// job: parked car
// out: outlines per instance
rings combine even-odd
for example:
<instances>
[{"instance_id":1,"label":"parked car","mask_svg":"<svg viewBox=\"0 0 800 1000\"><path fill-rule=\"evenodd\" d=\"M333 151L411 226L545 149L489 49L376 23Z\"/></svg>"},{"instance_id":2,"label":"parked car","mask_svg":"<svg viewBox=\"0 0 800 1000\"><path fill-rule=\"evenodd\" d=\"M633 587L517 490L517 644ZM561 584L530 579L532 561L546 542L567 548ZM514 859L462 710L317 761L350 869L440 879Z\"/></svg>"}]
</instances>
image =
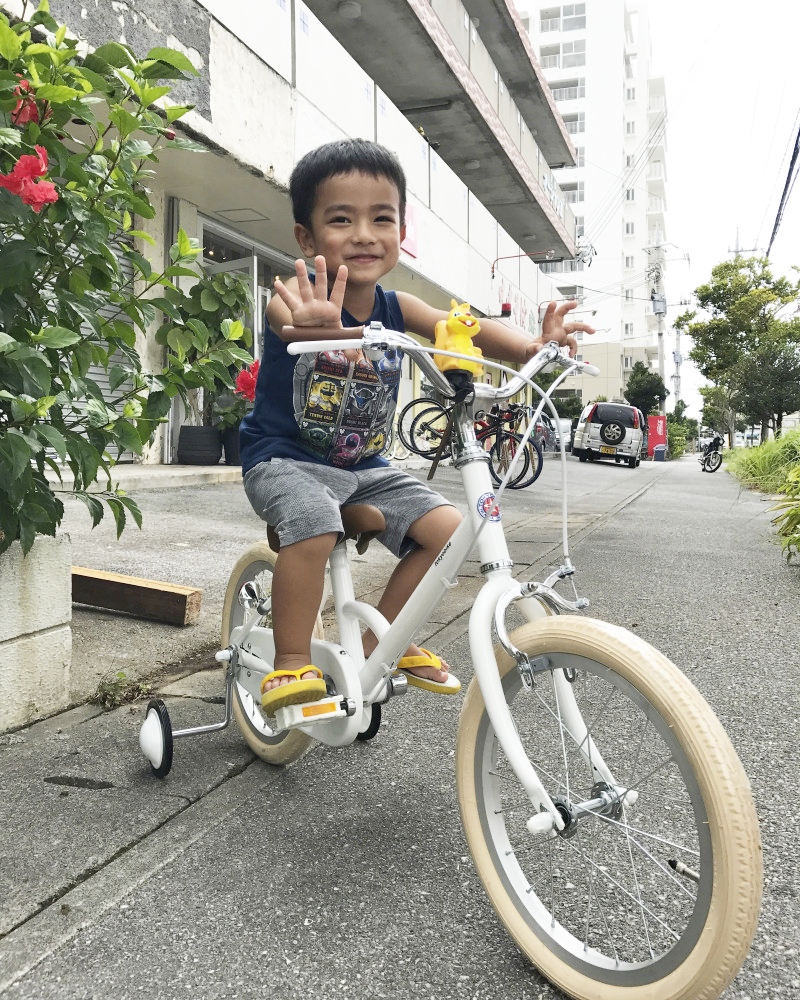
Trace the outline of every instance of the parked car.
<instances>
[{"instance_id":1,"label":"parked car","mask_svg":"<svg viewBox=\"0 0 800 1000\"><path fill-rule=\"evenodd\" d=\"M543 453L547 451L552 451L558 448L557 439L557 431L552 419L549 415L543 412L540 416L534 429L533 435L533 439Z\"/></svg>"},{"instance_id":2,"label":"parked car","mask_svg":"<svg viewBox=\"0 0 800 1000\"><path fill-rule=\"evenodd\" d=\"M607 402L598 402L586 406L580 415L574 438L573 453L582 461L612 458L618 463L625 460L631 468L636 468L641 460L644 437L645 418L640 410L627 404Z\"/></svg>"},{"instance_id":3,"label":"parked car","mask_svg":"<svg viewBox=\"0 0 800 1000\"><path fill-rule=\"evenodd\" d=\"M565 450L570 453L572 446L572 428L570 419L566 418L559 418L555 425L555 439L554 446L556 450L560 450L560 443L563 436Z\"/></svg>"}]
</instances>

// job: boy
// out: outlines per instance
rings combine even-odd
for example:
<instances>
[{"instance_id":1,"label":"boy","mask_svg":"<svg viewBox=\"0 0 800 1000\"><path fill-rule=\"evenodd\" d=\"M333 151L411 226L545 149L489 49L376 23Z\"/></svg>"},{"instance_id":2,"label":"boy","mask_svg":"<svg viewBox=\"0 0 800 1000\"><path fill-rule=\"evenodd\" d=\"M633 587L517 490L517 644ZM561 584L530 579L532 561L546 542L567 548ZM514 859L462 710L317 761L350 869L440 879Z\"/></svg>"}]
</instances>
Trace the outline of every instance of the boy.
<instances>
[{"instance_id":1,"label":"boy","mask_svg":"<svg viewBox=\"0 0 800 1000\"><path fill-rule=\"evenodd\" d=\"M262 705L269 714L286 705L317 700L327 694L321 672L310 663L310 640L323 592L325 562L342 533L340 507L346 503L369 503L381 509L388 526L378 539L400 558L377 609L392 622L462 518L448 501L379 456L383 428L390 426L396 401L400 359L392 357L373 364L353 350L291 356L286 351L285 327L328 326L332 339L348 337L346 328L378 320L388 328L410 331L434 341L436 323L448 316L406 292L385 292L377 282L397 264L405 231L406 184L401 165L389 150L361 139L330 142L306 155L297 164L289 181L297 240L306 258L314 258L316 278L310 278L303 260L296 261L296 277L282 283L278 278L267 311L268 322L253 411L242 421L241 448L245 492L257 513L276 530L281 543L271 586L276 669L262 683ZM576 350L575 331L594 332L588 325L563 320L576 303L549 304L543 323L543 338L537 339L485 318L475 342L487 356L523 363L551 339ZM443 660L412 645L397 665L413 686L453 694L461 687ZM364 652L368 656L378 643L374 634L364 633Z\"/></svg>"}]
</instances>

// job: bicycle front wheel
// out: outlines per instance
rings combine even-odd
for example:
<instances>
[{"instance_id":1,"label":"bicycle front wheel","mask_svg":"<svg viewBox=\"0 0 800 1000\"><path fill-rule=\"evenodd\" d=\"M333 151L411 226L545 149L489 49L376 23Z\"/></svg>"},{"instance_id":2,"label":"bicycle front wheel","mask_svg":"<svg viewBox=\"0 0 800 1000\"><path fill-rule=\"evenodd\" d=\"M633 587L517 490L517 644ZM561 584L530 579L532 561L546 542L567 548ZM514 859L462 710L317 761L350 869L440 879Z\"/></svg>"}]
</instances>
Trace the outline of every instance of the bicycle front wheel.
<instances>
[{"instance_id":1,"label":"bicycle front wheel","mask_svg":"<svg viewBox=\"0 0 800 1000\"><path fill-rule=\"evenodd\" d=\"M754 934L760 905L762 871L759 831L748 780L720 723L697 690L666 658L624 629L577 616L550 617L517 629L511 641L531 658L546 657L549 663L530 691L523 686L515 661L500 649L498 659L505 695L523 746L567 826L551 838L527 831L533 808L503 754L485 710L481 691L473 679L462 712L457 749L458 795L468 844L491 902L518 946L549 980L577 1000L707 1000L718 997L740 968ZM590 766L600 753L617 786L612 790ZM578 708L587 729L582 736L564 722Z\"/></svg>"},{"instance_id":2,"label":"bicycle front wheel","mask_svg":"<svg viewBox=\"0 0 800 1000\"><path fill-rule=\"evenodd\" d=\"M232 713L248 746L260 758L271 764L287 764L297 759L313 741L311 737L297 730L275 732L270 728L258 702L234 679L232 695ZM224 602L221 641L222 649L230 644L233 629L244 624L249 618L238 602L239 591L246 582L254 582L262 600L271 595L271 581L277 555L263 539L249 548L238 561L229 579ZM313 634L315 638L323 638L322 622L318 615ZM271 618L269 610L257 624L271 627Z\"/></svg>"},{"instance_id":3,"label":"bicycle front wheel","mask_svg":"<svg viewBox=\"0 0 800 1000\"><path fill-rule=\"evenodd\" d=\"M721 453L716 451L709 454L705 461L705 466L708 472L714 472L718 470L722 463L722 457Z\"/></svg>"},{"instance_id":4,"label":"bicycle front wheel","mask_svg":"<svg viewBox=\"0 0 800 1000\"><path fill-rule=\"evenodd\" d=\"M521 447L521 437L516 434L506 432L497 435L489 453L491 477L495 485L500 485ZM514 472L508 484L511 488L516 488L528 479L530 464L529 452L527 447L516 463Z\"/></svg>"}]
</instances>

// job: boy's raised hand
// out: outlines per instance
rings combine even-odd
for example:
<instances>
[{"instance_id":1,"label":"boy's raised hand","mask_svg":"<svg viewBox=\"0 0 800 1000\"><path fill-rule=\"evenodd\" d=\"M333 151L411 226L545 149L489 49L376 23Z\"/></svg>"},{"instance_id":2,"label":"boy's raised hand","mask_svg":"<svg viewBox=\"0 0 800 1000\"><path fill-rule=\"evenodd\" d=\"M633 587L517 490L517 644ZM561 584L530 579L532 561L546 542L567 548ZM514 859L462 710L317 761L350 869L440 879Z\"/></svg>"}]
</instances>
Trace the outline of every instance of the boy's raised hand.
<instances>
[{"instance_id":1,"label":"boy's raised hand","mask_svg":"<svg viewBox=\"0 0 800 1000\"><path fill-rule=\"evenodd\" d=\"M561 346L568 346L571 358L577 354L577 341L574 334L579 331L589 334L596 332L593 327L583 322L571 320L565 321L567 314L578 306L577 301L565 301L558 304L552 300L546 308L542 321L541 334L531 342L529 356L533 356L543 346L551 341L555 341Z\"/></svg>"},{"instance_id":2,"label":"boy's raised hand","mask_svg":"<svg viewBox=\"0 0 800 1000\"><path fill-rule=\"evenodd\" d=\"M323 256L319 255L315 257L315 283L310 282L306 265L302 259L296 260L295 265L297 283L296 288L291 288L276 278L274 285L275 291L291 313L291 323L295 326L325 326L340 327L343 302L348 272L345 265L340 266L329 297L326 261Z\"/></svg>"}]
</instances>

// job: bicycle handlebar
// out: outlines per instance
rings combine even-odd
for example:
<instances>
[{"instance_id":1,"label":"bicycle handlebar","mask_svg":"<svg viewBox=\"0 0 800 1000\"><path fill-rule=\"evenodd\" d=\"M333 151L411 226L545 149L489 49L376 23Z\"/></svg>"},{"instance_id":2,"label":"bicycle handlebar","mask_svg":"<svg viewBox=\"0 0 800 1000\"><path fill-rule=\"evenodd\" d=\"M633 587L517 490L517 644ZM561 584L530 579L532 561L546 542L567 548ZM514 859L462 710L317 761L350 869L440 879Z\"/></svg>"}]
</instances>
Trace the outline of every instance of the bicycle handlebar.
<instances>
[{"instance_id":1,"label":"bicycle handlebar","mask_svg":"<svg viewBox=\"0 0 800 1000\"><path fill-rule=\"evenodd\" d=\"M453 387L436 366L431 355L438 354L474 362L474 358L456 352L442 351L422 345L405 333L386 329L380 323L373 323L368 326L347 328L348 333L363 333L362 338L332 338L333 329L324 327L284 327L283 333L293 339L287 346L288 353L294 355L311 352L351 349L382 351L395 348L412 355L416 363L442 395L450 399L454 394ZM549 365L556 365L565 369L573 369L581 373L596 376L600 374L599 369L564 355L556 342L552 341L535 354L506 385L498 389L483 383L474 383L475 398L501 401L510 399L523 389L529 379ZM483 363L490 367L506 368L484 358Z\"/></svg>"}]
</instances>

